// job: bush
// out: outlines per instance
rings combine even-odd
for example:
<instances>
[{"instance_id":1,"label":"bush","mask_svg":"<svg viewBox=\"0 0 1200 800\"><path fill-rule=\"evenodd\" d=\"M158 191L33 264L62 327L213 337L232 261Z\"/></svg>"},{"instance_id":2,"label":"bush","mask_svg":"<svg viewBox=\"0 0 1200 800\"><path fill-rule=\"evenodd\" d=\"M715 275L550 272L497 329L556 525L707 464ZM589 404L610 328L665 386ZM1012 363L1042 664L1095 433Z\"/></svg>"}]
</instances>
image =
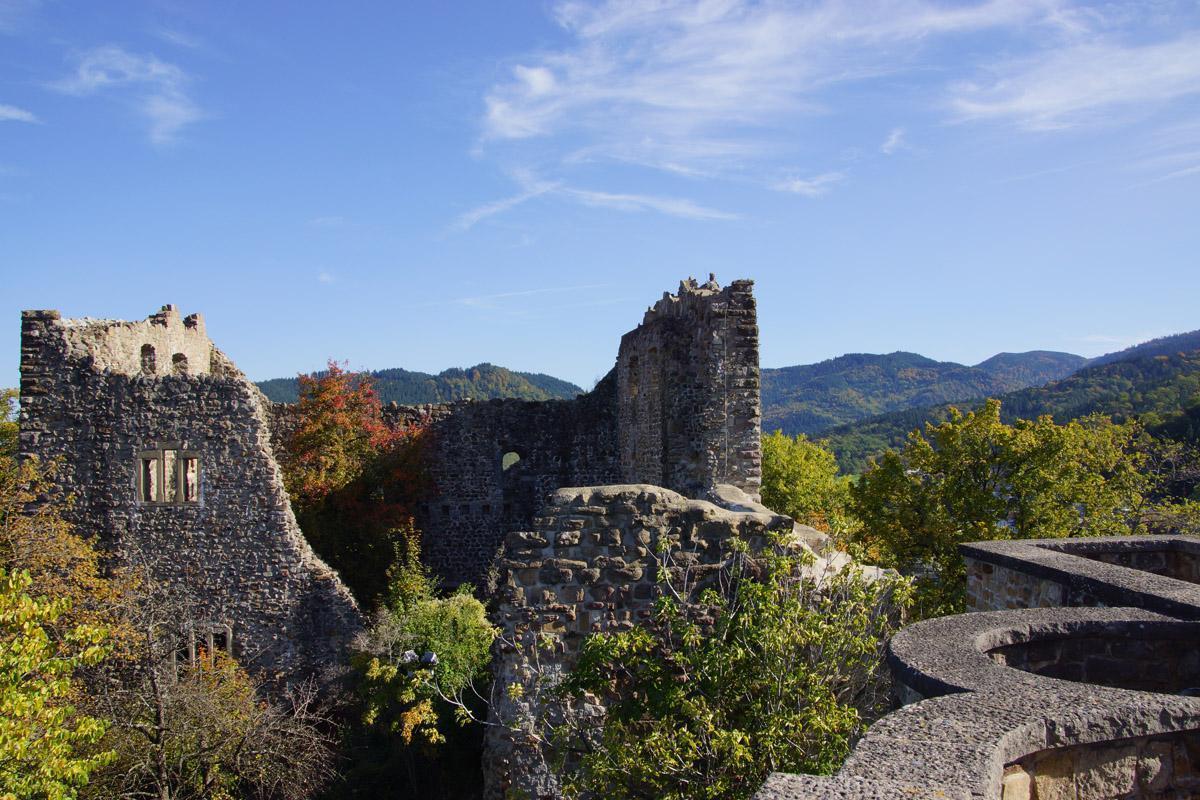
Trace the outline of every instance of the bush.
<instances>
[{"instance_id":1,"label":"bush","mask_svg":"<svg viewBox=\"0 0 1200 800\"><path fill-rule=\"evenodd\" d=\"M407 783L412 796L456 796L464 783L479 783L479 726L473 724L482 704L476 685L485 680L496 630L489 624L483 604L464 586L448 597L438 597L429 572L420 562L416 534L410 530L399 539L404 542L389 573L385 602L375 613L369 627L356 642L352 660L357 676L359 723L346 745L356 757L335 797L373 797Z\"/></svg>"},{"instance_id":2,"label":"bush","mask_svg":"<svg viewBox=\"0 0 1200 800\"><path fill-rule=\"evenodd\" d=\"M813 576L804 569L812 558L779 551L756 559L739 554L719 583L728 590L705 589L695 602L680 602L687 592L669 588L648 625L617 633L592 635L584 644L577 664L562 688L577 704L593 696L608 706L600 731L574 730L569 743L582 752L578 768L568 780L571 793L589 796L676 798L749 798L772 770L827 774L837 769L864 725L885 711L887 694L882 667L883 648L909 595L904 582L870 583L853 570Z\"/></svg>"}]
</instances>

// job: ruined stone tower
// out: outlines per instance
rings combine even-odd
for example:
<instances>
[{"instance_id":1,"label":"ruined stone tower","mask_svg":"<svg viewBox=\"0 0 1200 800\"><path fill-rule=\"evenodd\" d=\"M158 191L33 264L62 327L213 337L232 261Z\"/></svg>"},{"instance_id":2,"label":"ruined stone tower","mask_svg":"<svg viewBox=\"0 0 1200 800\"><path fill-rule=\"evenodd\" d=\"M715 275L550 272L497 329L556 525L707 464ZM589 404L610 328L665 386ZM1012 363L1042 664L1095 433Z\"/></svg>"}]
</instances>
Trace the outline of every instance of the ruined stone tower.
<instances>
[{"instance_id":1,"label":"ruined stone tower","mask_svg":"<svg viewBox=\"0 0 1200 800\"><path fill-rule=\"evenodd\" d=\"M121 559L148 568L154 579L187 594L203 616L197 634L211 647L226 648L256 672L287 677L320 671L342 661L345 644L361 624L355 603L334 572L314 555L295 522L270 445L265 398L209 340L199 314L182 318L172 305L143 321L65 320L55 311L25 311L22 316L20 455L59 464L54 483L75 500L65 514L80 533L96 539Z\"/></svg>"},{"instance_id":2,"label":"ruined stone tower","mask_svg":"<svg viewBox=\"0 0 1200 800\"><path fill-rule=\"evenodd\" d=\"M751 281L736 281L722 290L712 277L701 286L692 279L682 281L677 295L667 294L646 313L642 324L622 337L617 363L618 433L622 482L650 484L664 487L689 497L702 498L717 484L732 484L757 500L761 484L761 441L760 380L756 310Z\"/></svg>"},{"instance_id":3,"label":"ruined stone tower","mask_svg":"<svg viewBox=\"0 0 1200 800\"><path fill-rule=\"evenodd\" d=\"M448 585L467 581L481 585L509 532L529 529L543 504L561 487L635 483L656 484L692 498L705 498L717 484L733 485L757 500L761 482L761 420L757 322L752 280L739 280L722 289L711 277L703 286L690 278L681 282L677 294L666 294L622 340L615 368L590 392L573 400L527 401L508 399L428 407L403 406L388 410L396 425L424 421L429 427L428 469L435 491L417 510L417 523L423 534L423 556Z\"/></svg>"}]
</instances>

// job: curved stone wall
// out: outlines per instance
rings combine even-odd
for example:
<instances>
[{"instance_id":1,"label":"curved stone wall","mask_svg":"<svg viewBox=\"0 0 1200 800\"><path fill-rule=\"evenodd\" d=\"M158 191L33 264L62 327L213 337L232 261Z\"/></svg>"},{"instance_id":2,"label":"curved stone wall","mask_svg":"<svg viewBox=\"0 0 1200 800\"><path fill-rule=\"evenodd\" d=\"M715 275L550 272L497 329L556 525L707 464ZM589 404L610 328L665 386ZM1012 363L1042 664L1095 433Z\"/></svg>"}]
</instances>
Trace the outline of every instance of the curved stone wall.
<instances>
[{"instance_id":1,"label":"curved stone wall","mask_svg":"<svg viewBox=\"0 0 1200 800\"><path fill-rule=\"evenodd\" d=\"M1047 677L998 663L989 653L1023 644L1077 636L1097 638L1134 638L1149 632L1195 641L1200 626L1139 609L1059 609L973 613L930 620L905 628L892 642L888 663L913 702L876 723L861 740L839 774L828 777L773 774L757 795L760 800L901 797L1021 798L1151 798L1188 796L1196 773L1187 759L1200 748L1200 699L1107 687ZM1170 771L1174 784L1162 777Z\"/></svg>"}]
</instances>

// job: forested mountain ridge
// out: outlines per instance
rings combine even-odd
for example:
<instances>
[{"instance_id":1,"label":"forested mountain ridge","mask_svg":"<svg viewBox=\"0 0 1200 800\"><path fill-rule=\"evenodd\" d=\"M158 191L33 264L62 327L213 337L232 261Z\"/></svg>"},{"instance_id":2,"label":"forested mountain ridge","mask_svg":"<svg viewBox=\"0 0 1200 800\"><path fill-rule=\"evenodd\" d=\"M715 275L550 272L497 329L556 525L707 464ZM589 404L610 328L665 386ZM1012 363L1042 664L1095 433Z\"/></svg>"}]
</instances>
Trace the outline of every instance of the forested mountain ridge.
<instances>
[{"instance_id":1,"label":"forested mountain ridge","mask_svg":"<svg viewBox=\"0 0 1200 800\"><path fill-rule=\"evenodd\" d=\"M515 372L486 362L473 367L448 369L436 375L393 368L369 372L376 391L382 403L396 402L403 404L442 403L468 398L479 400L498 398L512 398L532 400L569 399L582 393L583 389L573 384L546 374ZM295 402L298 398L298 382L296 378L279 378L258 382L258 386L271 401L278 402Z\"/></svg>"},{"instance_id":2,"label":"forested mountain ridge","mask_svg":"<svg viewBox=\"0 0 1200 800\"><path fill-rule=\"evenodd\" d=\"M1162 337L1150 340L1119 351L1103 355L1088 361L1087 366L1091 367L1119 361L1125 361L1148 356L1169 355L1197 350L1200 350L1200 330Z\"/></svg>"},{"instance_id":3,"label":"forested mountain ridge","mask_svg":"<svg viewBox=\"0 0 1200 800\"><path fill-rule=\"evenodd\" d=\"M788 434L818 434L833 427L893 411L977 398L1042 384L1069 375L1087 362L1078 355L1045 351L998 354L974 366L937 361L918 354L900 351L888 354L849 354L815 364L762 370L763 430L782 430Z\"/></svg>"},{"instance_id":4,"label":"forested mountain ridge","mask_svg":"<svg viewBox=\"0 0 1200 800\"><path fill-rule=\"evenodd\" d=\"M1137 417L1153 432L1193 442L1200 439L1200 349L1163 354L1161 345L1129 350L1137 355L1113 361L1104 356L1070 376L1041 386L1000 394L1002 422L1008 423L1050 414L1058 424L1093 413L1104 413L1119 421ZM981 396L972 400L904 410L832 428L824 435L844 471L861 472L870 456L902 444L910 430L947 419L951 405L970 411L983 403ZM1187 344L1187 338L1169 337Z\"/></svg>"}]
</instances>

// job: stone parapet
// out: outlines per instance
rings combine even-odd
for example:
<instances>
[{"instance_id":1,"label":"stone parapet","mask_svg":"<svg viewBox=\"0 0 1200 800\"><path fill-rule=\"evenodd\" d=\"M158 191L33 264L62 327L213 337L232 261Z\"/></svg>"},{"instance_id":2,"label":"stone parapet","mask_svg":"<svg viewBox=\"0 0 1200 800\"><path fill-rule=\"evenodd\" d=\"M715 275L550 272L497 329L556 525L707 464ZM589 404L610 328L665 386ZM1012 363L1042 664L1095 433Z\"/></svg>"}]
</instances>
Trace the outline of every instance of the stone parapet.
<instances>
[{"instance_id":1,"label":"stone parapet","mask_svg":"<svg viewBox=\"0 0 1200 800\"><path fill-rule=\"evenodd\" d=\"M968 607L974 610L1047 606L1131 606L1149 609L1181 619L1200 620L1200 586L1193 577L1200 562L1200 538L1167 535L1127 537L1100 537L1081 539L1003 540L964 544L960 549L966 561L968 580Z\"/></svg>"},{"instance_id":2,"label":"stone parapet","mask_svg":"<svg viewBox=\"0 0 1200 800\"><path fill-rule=\"evenodd\" d=\"M913 701L872 726L838 774L832 777L773 775L756 796L759 800L863 800L880 797L946 798L992 798L999 800L1192 797L1200 785L1200 699L1166 693L1152 693L1049 677L1012 666L1006 659L1017 646L1032 648L1071 639L1122 644L1150 641L1195 641L1200 626L1139 609L1057 608L975 613L936 619L910 626L893 638L888 662ZM1102 656L1119 662L1110 648Z\"/></svg>"}]
</instances>

